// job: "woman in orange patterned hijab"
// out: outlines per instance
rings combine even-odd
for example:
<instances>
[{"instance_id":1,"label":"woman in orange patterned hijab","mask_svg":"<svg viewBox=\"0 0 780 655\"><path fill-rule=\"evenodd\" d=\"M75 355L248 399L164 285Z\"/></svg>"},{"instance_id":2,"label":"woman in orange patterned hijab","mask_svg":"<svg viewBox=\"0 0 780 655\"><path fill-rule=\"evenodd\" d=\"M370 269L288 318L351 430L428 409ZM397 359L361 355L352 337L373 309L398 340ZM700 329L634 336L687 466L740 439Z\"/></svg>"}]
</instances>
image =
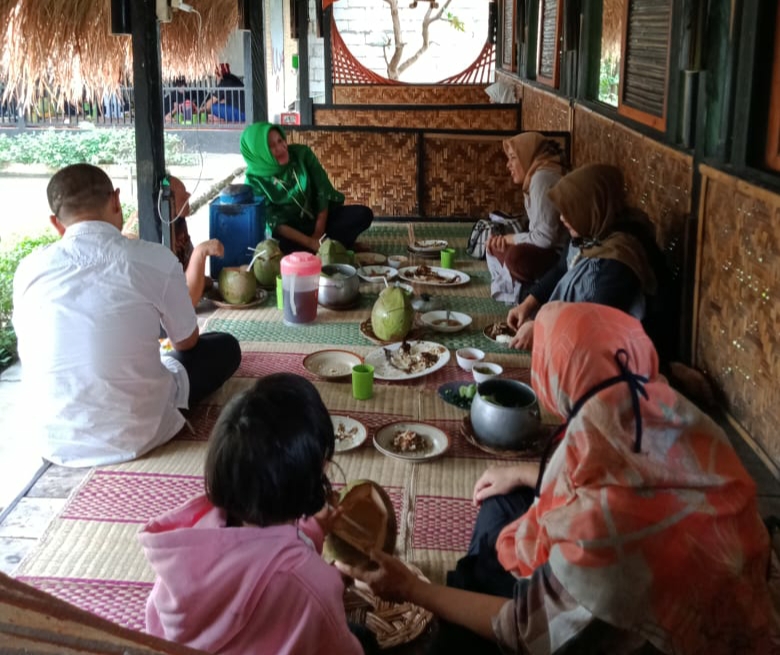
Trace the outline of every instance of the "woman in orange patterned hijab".
<instances>
[{"instance_id":1,"label":"woman in orange patterned hijab","mask_svg":"<svg viewBox=\"0 0 780 655\"><path fill-rule=\"evenodd\" d=\"M493 550L514 584L511 601L484 586L486 575L471 575L467 590L423 583L394 558L375 552L378 570L356 573L382 595L423 605L444 619L486 639L468 652L491 653L489 640L499 643L502 652L542 655L557 653L598 653L690 655L764 655L780 652L778 621L771 604L767 581L770 548L768 533L757 512L755 484L745 470L720 427L667 384L658 371L658 357L639 321L616 309L597 304L551 302L540 311L535 324L532 381L542 407L564 419L557 449L545 468L529 463L492 467L476 482L474 498L481 505L478 527L488 507L508 506L511 494L529 493L536 479L538 496L524 515L504 527ZM455 643L465 644L470 635L464 631Z\"/></svg>"}]
</instances>

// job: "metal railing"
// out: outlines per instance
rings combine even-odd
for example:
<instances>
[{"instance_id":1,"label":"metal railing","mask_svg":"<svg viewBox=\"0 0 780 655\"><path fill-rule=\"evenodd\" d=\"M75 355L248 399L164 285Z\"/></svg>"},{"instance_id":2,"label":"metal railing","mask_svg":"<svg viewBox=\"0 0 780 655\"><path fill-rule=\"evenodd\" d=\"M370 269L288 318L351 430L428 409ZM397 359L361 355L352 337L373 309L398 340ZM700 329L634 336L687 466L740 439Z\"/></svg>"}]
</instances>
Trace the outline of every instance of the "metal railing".
<instances>
[{"instance_id":1,"label":"metal railing","mask_svg":"<svg viewBox=\"0 0 780 655\"><path fill-rule=\"evenodd\" d=\"M0 125L56 126L77 125L84 122L102 126L133 126L135 119L134 87L121 87L112 93L92 94L85 92L79 102L70 101L45 93L34 103L26 107L20 107L13 98L0 102ZM165 127L187 128L207 125L211 127L242 127L246 124L245 103L245 90L241 88L220 88L213 84L204 83L187 86L163 86L163 103L164 123Z\"/></svg>"}]
</instances>

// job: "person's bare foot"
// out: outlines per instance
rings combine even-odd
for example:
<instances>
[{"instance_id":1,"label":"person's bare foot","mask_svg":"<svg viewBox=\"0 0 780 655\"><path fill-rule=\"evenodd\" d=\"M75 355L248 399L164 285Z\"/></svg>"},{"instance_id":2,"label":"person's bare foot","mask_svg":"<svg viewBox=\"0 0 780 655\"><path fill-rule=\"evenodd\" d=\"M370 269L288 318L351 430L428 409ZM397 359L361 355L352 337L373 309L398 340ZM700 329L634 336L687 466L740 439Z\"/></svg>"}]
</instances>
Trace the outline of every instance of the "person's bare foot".
<instances>
[{"instance_id":1,"label":"person's bare foot","mask_svg":"<svg viewBox=\"0 0 780 655\"><path fill-rule=\"evenodd\" d=\"M370 252L370 247L367 245L363 243L356 241L353 245L351 249L352 251L357 252Z\"/></svg>"}]
</instances>

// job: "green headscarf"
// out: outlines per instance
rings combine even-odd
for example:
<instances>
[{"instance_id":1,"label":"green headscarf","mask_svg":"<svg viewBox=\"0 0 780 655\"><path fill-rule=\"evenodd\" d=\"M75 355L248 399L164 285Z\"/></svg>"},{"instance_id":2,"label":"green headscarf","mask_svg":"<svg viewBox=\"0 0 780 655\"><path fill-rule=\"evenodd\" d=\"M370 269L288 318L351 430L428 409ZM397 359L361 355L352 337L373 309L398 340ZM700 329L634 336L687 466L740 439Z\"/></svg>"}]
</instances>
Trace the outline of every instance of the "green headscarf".
<instances>
[{"instance_id":1,"label":"green headscarf","mask_svg":"<svg viewBox=\"0 0 780 655\"><path fill-rule=\"evenodd\" d=\"M326 173L310 148L299 144L288 145L289 163L280 166L270 149L268 140L271 130L277 130L286 142L286 136L281 127L267 122L251 124L243 131L240 144L241 153L247 165L245 180L257 194L264 196L266 200L266 222L272 231L279 225L288 225L306 234L313 232L317 214L332 203L343 203L344 196L334 189Z\"/></svg>"}]
</instances>

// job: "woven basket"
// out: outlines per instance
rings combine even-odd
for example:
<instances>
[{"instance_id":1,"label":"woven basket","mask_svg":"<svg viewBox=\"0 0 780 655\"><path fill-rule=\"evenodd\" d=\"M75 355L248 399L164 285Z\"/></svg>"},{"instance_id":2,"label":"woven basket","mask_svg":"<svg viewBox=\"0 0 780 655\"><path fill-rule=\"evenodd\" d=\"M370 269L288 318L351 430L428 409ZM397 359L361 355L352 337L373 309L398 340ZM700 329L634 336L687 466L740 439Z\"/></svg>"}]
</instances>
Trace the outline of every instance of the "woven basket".
<instances>
[{"instance_id":1,"label":"woven basket","mask_svg":"<svg viewBox=\"0 0 780 655\"><path fill-rule=\"evenodd\" d=\"M375 636L381 649L386 649L407 643L419 637L426 629L433 619L433 613L410 602L398 603L383 600L377 596L362 582L357 581L345 590L344 599L347 621L366 626ZM428 581L420 570L409 564L405 564L422 579Z\"/></svg>"}]
</instances>

